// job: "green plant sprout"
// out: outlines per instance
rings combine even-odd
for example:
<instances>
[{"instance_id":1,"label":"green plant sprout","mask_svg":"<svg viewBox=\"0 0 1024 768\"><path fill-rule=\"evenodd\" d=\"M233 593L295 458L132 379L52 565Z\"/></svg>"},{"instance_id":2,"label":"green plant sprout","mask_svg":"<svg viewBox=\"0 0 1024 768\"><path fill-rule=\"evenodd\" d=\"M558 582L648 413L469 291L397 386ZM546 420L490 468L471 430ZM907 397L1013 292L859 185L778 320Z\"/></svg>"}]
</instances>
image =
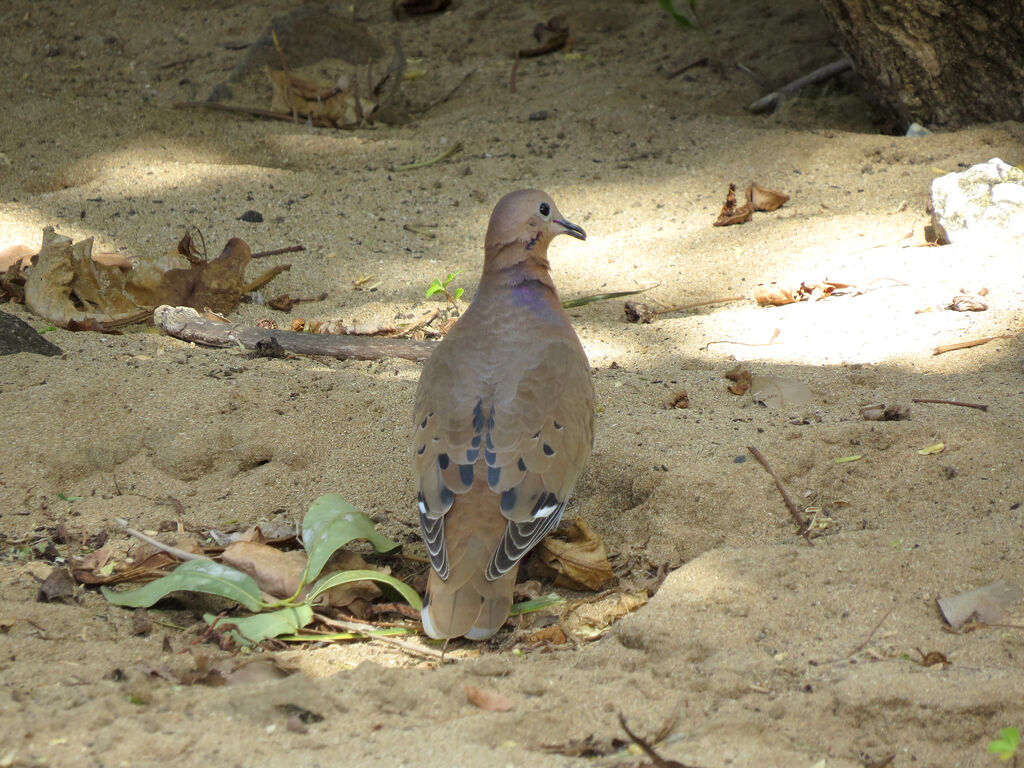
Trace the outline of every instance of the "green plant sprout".
<instances>
[{"instance_id":1,"label":"green plant sprout","mask_svg":"<svg viewBox=\"0 0 1024 768\"><path fill-rule=\"evenodd\" d=\"M696 8L697 0L679 0L684 3L689 7L690 14L685 14L679 11L676 6L677 4L676 0L658 0L658 3L664 11L668 13L680 26L690 29L694 29L696 25L695 21L696 17Z\"/></svg>"},{"instance_id":2,"label":"green plant sprout","mask_svg":"<svg viewBox=\"0 0 1024 768\"><path fill-rule=\"evenodd\" d=\"M294 634L313 621L313 606L318 597L333 587L355 581L372 580L392 589L418 611L422 608L421 598L415 590L393 576L374 570L363 569L333 572L321 577L320 572L336 551L354 539L367 539L377 553L389 554L398 550L401 545L380 534L368 518L337 494L327 494L314 501L303 519L301 540L307 555L307 564L295 594L282 600L265 602L257 581L246 573L208 558L190 560L180 565L170 574L134 590L118 592L101 586L102 594L113 604L128 607L148 607L174 591L190 591L216 595L238 603L252 614L247 616L229 618L223 623L232 625L229 635L241 645L252 645L269 638ZM211 625L218 621L218 616L204 613L204 620Z\"/></svg>"},{"instance_id":3,"label":"green plant sprout","mask_svg":"<svg viewBox=\"0 0 1024 768\"><path fill-rule=\"evenodd\" d=\"M426 291L426 298L429 298L435 294L439 293L443 293L448 302L455 306L457 301L461 298L464 293L463 287L451 289L449 287L453 280L462 271L458 269L453 272L448 274L444 280L434 279Z\"/></svg>"},{"instance_id":4,"label":"green plant sprout","mask_svg":"<svg viewBox=\"0 0 1024 768\"><path fill-rule=\"evenodd\" d=\"M1000 729L1000 738L990 742L987 750L989 753L998 755L1002 761L1013 760L1016 767L1016 755L1020 742L1020 733L1018 729L1014 727Z\"/></svg>"}]
</instances>

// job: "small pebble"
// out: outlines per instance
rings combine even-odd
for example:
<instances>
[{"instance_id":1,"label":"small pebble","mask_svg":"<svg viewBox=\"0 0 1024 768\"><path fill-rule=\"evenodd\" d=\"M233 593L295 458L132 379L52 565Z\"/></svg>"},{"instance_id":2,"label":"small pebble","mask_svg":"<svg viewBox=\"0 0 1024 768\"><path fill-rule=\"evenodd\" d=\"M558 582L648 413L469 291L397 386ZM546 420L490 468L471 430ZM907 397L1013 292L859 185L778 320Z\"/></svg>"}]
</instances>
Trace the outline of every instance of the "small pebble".
<instances>
[{"instance_id":1,"label":"small pebble","mask_svg":"<svg viewBox=\"0 0 1024 768\"><path fill-rule=\"evenodd\" d=\"M253 210L248 210L239 217L239 220L252 223L260 223L265 220L260 212Z\"/></svg>"}]
</instances>

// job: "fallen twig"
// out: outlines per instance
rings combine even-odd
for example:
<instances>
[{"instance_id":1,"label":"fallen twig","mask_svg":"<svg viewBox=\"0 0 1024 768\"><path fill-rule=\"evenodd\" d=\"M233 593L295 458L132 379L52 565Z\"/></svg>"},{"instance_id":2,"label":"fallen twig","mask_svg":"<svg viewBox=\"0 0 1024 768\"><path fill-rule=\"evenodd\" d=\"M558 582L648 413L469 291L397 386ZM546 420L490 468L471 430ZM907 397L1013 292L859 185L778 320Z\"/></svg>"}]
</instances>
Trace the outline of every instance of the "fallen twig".
<instances>
[{"instance_id":1,"label":"fallen twig","mask_svg":"<svg viewBox=\"0 0 1024 768\"><path fill-rule=\"evenodd\" d=\"M744 300L746 296L735 296L674 306L662 309L654 309L648 305L632 302L626 302L625 309L627 320L632 322L649 323L659 316L665 314L680 312L707 306Z\"/></svg>"},{"instance_id":2,"label":"fallen twig","mask_svg":"<svg viewBox=\"0 0 1024 768\"><path fill-rule=\"evenodd\" d=\"M695 768L673 760L667 760L659 755L654 749L652 745L631 731L628 726L623 714L620 712L618 716L619 721L622 728L629 737L652 761L653 768Z\"/></svg>"},{"instance_id":3,"label":"fallen twig","mask_svg":"<svg viewBox=\"0 0 1024 768\"><path fill-rule=\"evenodd\" d=\"M711 345L724 343L755 347L768 346L773 345L780 334L780 329L776 327L769 341L765 343L752 343L729 340L717 340L706 343L701 349L703 351L707 351Z\"/></svg>"},{"instance_id":4,"label":"fallen twig","mask_svg":"<svg viewBox=\"0 0 1024 768\"><path fill-rule=\"evenodd\" d=\"M443 652L431 648L418 646L396 638L379 635L373 635L369 634L371 627L353 622L326 617L321 614L317 614L317 619L324 624L350 632L356 633L365 637L370 640L382 642L399 648L407 652L439 660L443 662L454 662L454 660L443 656Z\"/></svg>"},{"instance_id":5,"label":"fallen twig","mask_svg":"<svg viewBox=\"0 0 1024 768\"><path fill-rule=\"evenodd\" d=\"M748 106L748 110L757 113L773 111L783 96L796 92L806 86L818 83L836 76L852 68L852 61L849 57L845 57L820 68L783 86L775 91L754 101Z\"/></svg>"},{"instance_id":6,"label":"fallen twig","mask_svg":"<svg viewBox=\"0 0 1024 768\"><path fill-rule=\"evenodd\" d=\"M266 257L288 253L305 251L306 249L302 244L281 248L258 252L250 254L252 259Z\"/></svg>"},{"instance_id":7,"label":"fallen twig","mask_svg":"<svg viewBox=\"0 0 1024 768\"><path fill-rule=\"evenodd\" d=\"M947 352L979 346L996 340L1016 338L1016 334L1005 334L997 336L988 337L945 345L940 345L933 350L933 356L939 355Z\"/></svg>"},{"instance_id":8,"label":"fallen twig","mask_svg":"<svg viewBox=\"0 0 1024 768\"><path fill-rule=\"evenodd\" d=\"M128 521L119 517L116 521L123 527L126 533L156 548L182 560L186 560L211 559L206 556L180 549L171 545L164 544L158 540L143 533L129 526Z\"/></svg>"},{"instance_id":9,"label":"fallen twig","mask_svg":"<svg viewBox=\"0 0 1024 768\"><path fill-rule=\"evenodd\" d=\"M515 53L513 66L510 74L509 87L510 92L515 93L516 91L516 78L519 65L520 57L518 52Z\"/></svg>"},{"instance_id":10,"label":"fallen twig","mask_svg":"<svg viewBox=\"0 0 1024 768\"><path fill-rule=\"evenodd\" d=\"M983 411L987 411L989 406L984 404L980 404L957 401L941 399L921 398L914 398L912 402L917 403L944 404L977 409Z\"/></svg>"},{"instance_id":11,"label":"fallen twig","mask_svg":"<svg viewBox=\"0 0 1024 768\"><path fill-rule=\"evenodd\" d=\"M184 340L215 347L241 347L254 350L258 344L277 344L283 351L306 355L320 355L343 359L349 358L369 360L396 357L421 362L429 357L436 345L431 342L406 339L318 334L276 330L211 321L192 308L163 305L154 311L154 325L167 334Z\"/></svg>"},{"instance_id":12,"label":"fallen twig","mask_svg":"<svg viewBox=\"0 0 1024 768\"><path fill-rule=\"evenodd\" d=\"M456 142L444 152L440 155L432 159L420 162L416 162L404 165L393 167L393 171L400 172L428 167L436 164L450 157L463 149L461 142Z\"/></svg>"},{"instance_id":13,"label":"fallen twig","mask_svg":"<svg viewBox=\"0 0 1024 768\"><path fill-rule=\"evenodd\" d=\"M401 337L406 336L424 327L434 320L440 313L440 309L433 309L416 320L409 325L395 333L393 337Z\"/></svg>"},{"instance_id":14,"label":"fallen twig","mask_svg":"<svg viewBox=\"0 0 1024 768\"><path fill-rule=\"evenodd\" d=\"M776 486L783 498L785 504L791 515L800 528L800 535L802 535L809 545L814 546L807 534L807 523L799 511L796 505L789 496L778 477L762 453L756 448L748 445L747 449L759 462L774 481Z\"/></svg>"},{"instance_id":15,"label":"fallen twig","mask_svg":"<svg viewBox=\"0 0 1024 768\"><path fill-rule=\"evenodd\" d=\"M849 653L846 658L850 658L865 648L870 642L882 625L892 612L892 608L890 608L880 619L871 631L867 638Z\"/></svg>"},{"instance_id":16,"label":"fallen twig","mask_svg":"<svg viewBox=\"0 0 1024 768\"><path fill-rule=\"evenodd\" d=\"M670 72L666 75L666 79L673 79L693 68L708 65L709 61L708 57L703 57Z\"/></svg>"},{"instance_id":17,"label":"fallen twig","mask_svg":"<svg viewBox=\"0 0 1024 768\"><path fill-rule=\"evenodd\" d=\"M422 114L447 101L456 93L469 78L473 74L477 71L476 68L470 70L461 78L457 84L441 97L419 108L409 110L409 114Z\"/></svg>"},{"instance_id":18,"label":"fallen twig","mask_svg":"<svg viewBox=\"0 0 1024 768\"><path fill-rule=\"evenodd\" d=\"M436 238L436 233L427 228L430 227L436 228L437 224L426 224L422 225L414 224L403 224L403 230L431 238Z\"/></svg>"},{"instance_id":19,"label":"fallen twig","mask_svg":"<svg viewBox=\"0 0 1024 768\"><path fill-rule=\"evenodd\" d=\"M266 118L293 122L293 115L274 112L269 110L217 102L201 101L188 101L186 102L176 102L173 106L177 109L202 109L228 112ZM334 128L336 124L325 118L316 118L308 116L311 125L317 127Z\"/></svg>"}]
</instances>

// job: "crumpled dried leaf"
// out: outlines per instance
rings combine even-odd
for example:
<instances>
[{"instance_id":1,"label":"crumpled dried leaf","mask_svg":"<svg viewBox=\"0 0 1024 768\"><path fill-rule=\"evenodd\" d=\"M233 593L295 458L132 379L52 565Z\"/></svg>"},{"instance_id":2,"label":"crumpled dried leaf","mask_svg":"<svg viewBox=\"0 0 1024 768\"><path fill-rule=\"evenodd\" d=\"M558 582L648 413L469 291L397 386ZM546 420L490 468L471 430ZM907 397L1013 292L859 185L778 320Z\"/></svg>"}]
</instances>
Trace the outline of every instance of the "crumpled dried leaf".
<instances>
[{"instance_id":1,"label":"crumpled dried leaf","mask_svg":"<svg viewBox=\"0 0 1024 768\"><path fill-rule=\"evenodd\" d=\"M314 66L298 70L306 75L300 75L293 71L274 70L267 67L266 72L273 89L271 111L286 114L293 114L319 122L325 121L339 128L354 127L373 122L373 114L377 108L377 104L357 94L355 81L345 76L333 81L322 76Z\"/></svg>"},{"instance_id":2,"label":"crumpled dried leaf","mask_svg":"<svg viewBox=\"0 0 1024 768\"><path fill-rule=\"evenodd\" d=\"M615 622L644 605L648 601L649 597L646 591L616 593L595 602L582 601L567 611L563 622L565 627L574 635L582 639L592 640L604 635Z\"/></svg>"},{"instance_id":3,"label":"crumpled dried leaf","mask_svg":"<svg viewBox=\"0 0 1024 768\"><path fill-rule=\"evenodd\" d=\"M789 406L804 405L810 401L811 395L809 388L803 382L783 377L752 375L750 382L751 395L754 401L773 409Z\"/></svg>"},{"instance_id":4,"label":"crumpled dried leaf","mask_svg":"<svg viewBox=\"0 0 1024 768\"><path fill-rule=\"evenodd\" d=\"M749 390L751 383L751 374L749 370L741 364L737 364L735 367L724 373L724 377L734 382L734 383L728 386L729 391L737 395L741 395Z\"/></svg>"},{"instance_id":5,"label":"crumpled dried leaf","mask_svg":"<svg viewBox=\"0 0 1024 768\"><path fill-rule=\"evenodd\" d=\"M771 189L763 187L755 182L748 187L747 194L748 201L754 210L768 212L775 211L788 201L790 197L784 193Z\"/></svg>"},{"instance_id":6,"label":"crumpled dried leaf","mask_svg":"<svg viewBox=\"0 0 1024 768\"><path fill-rule=\"evenodd\" d=\"M811 299L820 300L828 297L843 289L855 287L851 284L826 279L821 281L811 283L801 282L799 286L783 285L773 282L767 284L761 283L754 289L753 298L760 305L781 306Z\"/></svg>"},{"instance_id":7,"label":"crumpled dried leaf","mask_svg":"<svg viewBox=\"0 0 1024 768\"><path fill-rule=\"evenodd\" d=\"M730 183L726 200L718 217L714 224L715 227L727 226L745 223L751 220L752 214L752 209L748 202L741 206L737 205L735 184Z\"/></svg>"},{"instance_id":8,"label":"crumpled dried leaf","mask_svg":"<svg viewBox=\"0 0 1024 768\"><path fill-rule=\"evenodd\" d=\"M603 542L582 518L575 518L563 535L557 532L544 539L535 550L540 562L555 574L555 585L577 590L586 589L595 591L614 578Z\"/></svg>"},{"instance_id":9,"label":"crumpled dried leaf","mask_svg":"<svg viewBox=\"0 0 1024 768\"><path fill-rule=\"evenodd\" d=\"M178 559L167 553L145 545L132 554L131 559L115 560L110 546L106 546L81 558L71 558L70 563L73 577L80 583L94 585L107 585L125 582L151 580L165 573L166 569L180 563Z\"/></svg>"},{"instance_id":10,"label":"crumpled dried leaf","mask_svg":"<svg viewBox=\"0 0 1024 768\"><path fill-rule=\"evenodd\" d=\"M952 301L946 308L955 311L984 311L988 309L988 305L980 296L974 295L961 294L954 297Z\"/></svg>"},{"instance_id":11,"label":"crumpled dried leaf","mask_svg":"<svg viewBox=\"0 0 1024 768\"><path fill-rule=\"evenodd\" d=\"M745 202L742 206L737 204L736 193L736 185L730 183L725 203L714 226L726 226L745 223L751 220L753 211L771 212L778 209L790 199L788 195L775 190L763 187L756 183L750 183L745 192Z\"/></svg>"},{"instance_id":12,"label":"crumpled dried leaf","mask_svg":"<svg viewBox=\"0 0 1024 768\"><path fill-rule=\"evenodd\" d=\"M958 629L973 617L984 623L998 622L1006 608L1019 599L1022 593L1020 588L1001 579L983 587L944 598L939 598L937 602L944 618L951 627Z\"/></svg>"},{"instance_id":13,"label":"crumpled dried leaf","mask_svg":"<svg viewBox=\"0 0 1024 768\"><path fill-rule=\"evenodd\" d=\"M209 262L190 263L181 253L171 253L132 262L117 254L107 254L105 265L92 256L92 238L75 243L48 227L44 230L42 246L25 284L25 302L34 313L60 327L81 330L109 331L113 328L146 319L154 307L163 304L192 307L200 311L207 307L222 313L230 312L238 303L245 283L244 274L250 258L249 246L239 238L230 239L219 257Z\"/></svg>"},{"instance_id":14,"label":"crumpled dried leaf","mask_svg":"<svg viewBox=\"0 0 1024 768\"><path fill-rule=\"evenodd\" d=\"M5 272L13 265L18 264L25 267L30 261L32 257L36 254L36 250L22 244L13 244L0 248L0 272Z\"/></svg>"},{"instance_id":15,"label":"crumpled dried leaf","mask_svg":"<svg viewBox=\"0 0 1024 768\"><path fill-rule=\"evenodd\" d=\"M627 300L624 304L624 311L627 322L645 324L649 324L658 316L656 311L647 304Z\"/></svg>"},{"instance_id":16,"label":"crumpled dried leaf","mask_svg":"<svg viewBox=\"0 0 1024 768\"><path fill-rule=\"evenodd\" d=\"M565 16L560 14L550 18L546 23L538 23L535 27L533 33L534 38L538 41L539 45L533 48L518 50L517 55L521 58L539 56L563 48L571 49L572 44L569 27Z\"/></svg>"},{"instance_id":17,"label":"crumpled dried leaf","mask_svg":"<svg viewBox=\"0 0 1024 768\"><path fill-rule=\"evenodd\" d=\"M48 602L73 597L75 588L74 583L66 567L60 566L55 566L41 583L36 598L38 602Z\"/></svg>"},{"instance_id":18,"label":"crumpled dried leaf","mask_svg":"<svg viewBox=\"0 0 1024 768\"><path fill-rule=\"evenodd\" d=\"M239 570L254 578L262 591L279 598L292 597L298 588L307 564L307 554L301 550L283 551L256 541L236 541L228 546L221 555L222 562ZM381 597L382 591L371 581L358 581L333 587L324 593L324 603L336 607L344 607L359 599L371 601ZM357 553L342 549L334 553L324 568L324 572L362 570L379 570L372 567ZM310 589L307 584L304 594Z\"/></svg>"},{"instance_id":19,"label":"crumpled dried leaf","mask_svg":"<svg viewBox=\"0 0 1024 768\"><path fill-rule=\"evenodd\" d=\"M477 687L467 683L463 686L468 701L477 707L484 710L500 712L513 710L515 705L509 698L495 691Z\"/></svg>"}]
</instances>

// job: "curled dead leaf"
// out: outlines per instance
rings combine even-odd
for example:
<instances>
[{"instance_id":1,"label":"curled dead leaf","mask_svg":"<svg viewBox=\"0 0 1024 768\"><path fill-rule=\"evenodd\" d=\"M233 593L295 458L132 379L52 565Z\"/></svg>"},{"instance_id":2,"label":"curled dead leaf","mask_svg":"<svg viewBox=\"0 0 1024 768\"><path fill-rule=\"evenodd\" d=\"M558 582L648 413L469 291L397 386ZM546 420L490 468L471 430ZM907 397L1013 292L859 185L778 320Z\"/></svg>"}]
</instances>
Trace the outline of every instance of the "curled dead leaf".
<instances>
[{"instance_id":1,"label":"curled dead leaf","mask_svg":"<svg viewBox=\"0 0 1024 768\"><path fill-rule=\"evenodd\" d=\"M714 225L718 227L745 223L751 220L752 214L752 209L748 203L738 207L736 197L736 188L735 184L730 183L726 200Z\"/></svg>"},{"instance_id":2,"label":"curled dead leaf","mask_svg":"<svg viewBox=\"0 0 1024 768\"><path fill-rule=\"evenodd\" d=\"M463 686L468 701L478 708L490 711L501 712L513 710L515 705L511 700L502 694L495 691L480 688L467 683Z\"/></svg>"},{"instance_id":3,"label":"curled dead leaf","mask_svg":"<svg viewBox=\"0 0 1024 768\"><path fill-rule=\"evenodd\" d=\"M741 395L748 391L751 385L751 374L749 370L741 364L737 364L735 367L724 373L724 377L735 383L728 385L728 390L734 394Z\"/></svg>"},{"instance_id":4,"label":"curled dead leaf","mask_svg":"<svg viewBox=\"0 0 1024 768\"><path fill-rule=\"evenodd\" d=\"M754 210L768 212L775 211L788 201L790 197L784 193L771 189L763 187L755 182L751 184L748 190L748 200Z\"/></svg>"},{"instance_id":5,"label":"curled dead leaf","mask_svg":"<svg viewBox=\"0 0 1024 768\"><path fill-rule=\"evenodd\" d=\"M0 272L5 272L12 266L16 264L25 266L31 261L32 257L36 254L36 250L21 244L14 244L0 248Z\"/></svg>"},{"instance_id":6,"label":"curled dead leaf","mask_svg":"<svg viewBox=\"0 0 1024 768\"><path fill-rule=\"evenodd\" d=\"M586 589L595 591L614 578L603 542L582 518L575 518L564 533L556 532L544 539L535 549L536 557L555 577L555 584L571 589Z\"/></svg>"}]
</instances>

